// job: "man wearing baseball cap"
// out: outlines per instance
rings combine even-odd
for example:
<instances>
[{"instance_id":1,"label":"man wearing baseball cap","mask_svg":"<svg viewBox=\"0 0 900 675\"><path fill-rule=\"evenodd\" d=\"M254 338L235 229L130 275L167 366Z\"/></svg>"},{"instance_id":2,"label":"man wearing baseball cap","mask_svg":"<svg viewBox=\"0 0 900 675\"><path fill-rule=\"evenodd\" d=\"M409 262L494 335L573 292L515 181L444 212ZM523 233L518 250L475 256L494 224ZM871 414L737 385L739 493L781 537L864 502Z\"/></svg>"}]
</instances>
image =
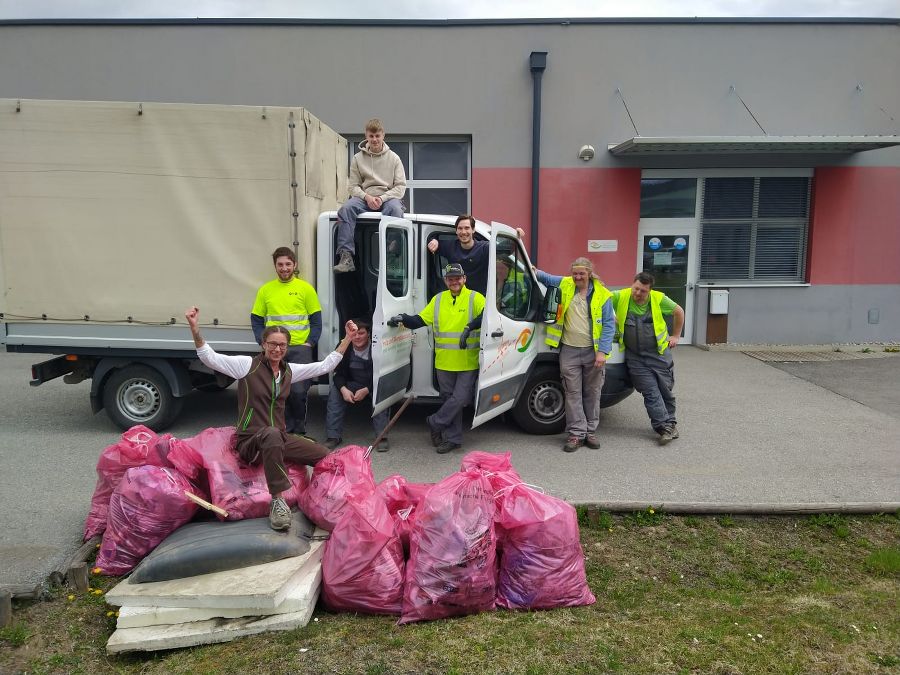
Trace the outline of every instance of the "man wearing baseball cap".
<instances>
[{"instance_id":1,"label":"man wearing baseball cap","mask_svg":"<svg viewBox=\"0 0 900 675\"><path fill-rule=\"evenodd\" d=\"M486 300L481 293L465 288L466 276L459 262L445 266L443 277L448 290L438 293L418 315L400 314L388 320L388 325L394 327L401 325L412 330L428 325L432 327L435 346L435 366L442 404L438 411L426 419L430 429L431 440L438 453L446 453L462 447L462 409L472 403L479 366L480 319Z\"/></svg>"}]
</instances>

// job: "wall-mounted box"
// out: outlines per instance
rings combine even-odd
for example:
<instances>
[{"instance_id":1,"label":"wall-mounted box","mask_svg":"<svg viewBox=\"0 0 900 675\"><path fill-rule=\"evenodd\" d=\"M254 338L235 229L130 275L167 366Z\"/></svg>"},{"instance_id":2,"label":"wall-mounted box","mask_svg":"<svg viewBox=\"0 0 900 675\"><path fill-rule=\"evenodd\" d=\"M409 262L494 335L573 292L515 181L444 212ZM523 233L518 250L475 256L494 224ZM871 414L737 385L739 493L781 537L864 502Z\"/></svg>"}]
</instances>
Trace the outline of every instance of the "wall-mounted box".
<instances>
[{"instance_id":1,"label":"wall-mounted box","mask_svg":"<svg viewBox=\"0 0 900 675\"><path fill-rule=\"evenodd\" d=\"M709 294L709 314L718 315L727 315L728 311L729 291L726 289L710 289Z\"/></svg>"}]
</instances>

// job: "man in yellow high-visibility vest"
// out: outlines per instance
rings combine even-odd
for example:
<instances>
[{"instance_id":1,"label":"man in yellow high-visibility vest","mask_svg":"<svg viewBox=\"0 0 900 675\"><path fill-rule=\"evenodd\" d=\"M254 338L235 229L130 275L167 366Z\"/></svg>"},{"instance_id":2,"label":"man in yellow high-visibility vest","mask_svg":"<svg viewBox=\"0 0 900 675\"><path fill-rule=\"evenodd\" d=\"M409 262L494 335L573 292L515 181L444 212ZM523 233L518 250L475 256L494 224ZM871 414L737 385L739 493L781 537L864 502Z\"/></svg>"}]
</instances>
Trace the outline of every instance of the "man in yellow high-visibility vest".
<instances>
[{"instance_id":1,"label":"man in yellow high-visibility vest","mask_svg":"<svg viewBox=\"0 0 900 675\"><path fill-rule=\"evenodd\" d=\"M448 290L438 293L418 315L400 314L388 320L388 325L395 327L401 324L410 329L416 329L426 325L432 326L435 346L435 367L442 404L438 411L426 419L430 430L432 443L441 455L462 446L462 412L464 407L472 402L479 368L480 320L485 304L484 295L465 287L466 276L460 263L451 263L444 268L444 280Z\"/></svg>"},{"instance_id":2,"label":"man in yellow high-visibility vest","mask_svg":"<svg viewBox=\"0 0 900 675\"><path fill-rule=\"evenodd\" d=\"M306 281L296 276L296 257L294 251L287 247L278 247L272 256L277 277L263 285L258 291L251 313L251 325L257 342L261 344L262 333L267 327L282 326L290 333L290 341L285 360L293 363L306 364L312 362L313 350L321 335L322 329L321 307L315 289ZM307 397L312 380L306 379L293 382L285 408L286 431L293 434L306 435Z\"/></svg>"},{"instance_id":3,"label":"man in yellow high-visibility vest","mask_svg":"<svg viewBox=\"0 0 900 675\"><path fill-rule=\"evenodd\" d=\"M611 351L615 325L615 318L609 292L594 274L593 265L587 258L581 257L571 263L569 276L559 276L536 270L538 280L546 286L558 286L562 292L556 324L548 325L546 343L552 347L559 347L559 363L561 377L566 394L565 409L568 438L563 447L564 452L573 452L583 445L593 449L601 447L598 435L600 397L605 377L605 361Z\"/></svg>"},{"instance_id":4,"label":"man in yellow high-visibility vest","mask_svg":"<svg viewBox=\"0 0 900 675\"><path fill-rule=\"evenodd\" d=\"M684 310L666 295L652 289L655 279L650 273L640 272L634 278L632 286L613 292L613 299L617 320L617 337L625 356L625 363L634 388L642 394L651 425L658 435L658 443L664 446L679 436L676 424L674 386L674 364L671 351L678 343L684 323ZM665 320L665 315L673 315L673 329L670 335Z\"/></svg>"}]
</instances>

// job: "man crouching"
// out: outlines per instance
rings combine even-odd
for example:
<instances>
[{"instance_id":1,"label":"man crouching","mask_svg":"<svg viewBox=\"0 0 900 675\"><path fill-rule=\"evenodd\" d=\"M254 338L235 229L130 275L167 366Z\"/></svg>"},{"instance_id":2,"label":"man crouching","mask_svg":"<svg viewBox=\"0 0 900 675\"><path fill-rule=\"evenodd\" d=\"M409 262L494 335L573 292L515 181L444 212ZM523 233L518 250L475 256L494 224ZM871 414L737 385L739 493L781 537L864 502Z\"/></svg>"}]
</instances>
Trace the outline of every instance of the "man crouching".
<instances>
[{"instance_id":1,"label":"man crouching","mask_svg":"<svg viewBox=\"0 0 900 675\"><path fill-rule=\"evenodd\" d=\"M281 326L267 327L262 335L262 352L259 356L217 354L201 337L198 324L199 309L191 306L185 313L200 361L210 368L238 380L238 411L236 448L241 459L252 466L262 462L269 491L272 497L269 518L271 527L276 530L287 530L291 523L291 511L281 494L291 487L284 461L313 465L329 453L327 448L305 437L289 434L285 430L285 401L290 392L290 382L313 378L332 371L340 362L358 327L351 321L347 321L345 336L336 349L321 361L307 364L285 363L284 359L290 339L287 329Z\"/></svg>"}]
</instances>

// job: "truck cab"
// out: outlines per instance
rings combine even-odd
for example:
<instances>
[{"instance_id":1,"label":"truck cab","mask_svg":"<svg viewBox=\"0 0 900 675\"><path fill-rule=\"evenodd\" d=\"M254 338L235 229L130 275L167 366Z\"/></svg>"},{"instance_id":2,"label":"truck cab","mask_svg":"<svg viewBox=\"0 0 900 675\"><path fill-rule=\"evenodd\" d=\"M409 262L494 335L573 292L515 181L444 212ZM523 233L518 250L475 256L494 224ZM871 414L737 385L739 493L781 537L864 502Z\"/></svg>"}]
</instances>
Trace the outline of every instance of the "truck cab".
<instances>
[{"instance_id":1,"label":"truck cab","mask_svg":"<svg viewBox=\"0 0 900 675\"><path fill-rule=\"evenodd\" d=\"M360 215L355 231L355 272L333 274L336 212L326 212L319 216L317 236L317 290L322 307L323 329L319 352L338 342L344 321L355 317L372 319L372 355L375 374L374 409L380 412L408 395L419 400L439 400L439 393L434 368L434 342L430 327L413 331L404 327L388 327L387 320L398 313L417 314L435 294L446 289L441 272L448 260L427 250L429 240L456 239L454 216L409 214L402 218L383 217L377 213ZM528 256L514 229L501 223L476 221L475 238L490 243L488 283L481 333L479 369L473 428L506 412L524 431L534 434L559 434L565 426L565 399L559 375L558 352L545 344L546 323L554 322L556 310L555 298L536 279ZM601 403L603 408L618 403L632 392L617 344L609 358ZM328 390L321 384L321 394Z\"/></svg>"}]
</instances>

